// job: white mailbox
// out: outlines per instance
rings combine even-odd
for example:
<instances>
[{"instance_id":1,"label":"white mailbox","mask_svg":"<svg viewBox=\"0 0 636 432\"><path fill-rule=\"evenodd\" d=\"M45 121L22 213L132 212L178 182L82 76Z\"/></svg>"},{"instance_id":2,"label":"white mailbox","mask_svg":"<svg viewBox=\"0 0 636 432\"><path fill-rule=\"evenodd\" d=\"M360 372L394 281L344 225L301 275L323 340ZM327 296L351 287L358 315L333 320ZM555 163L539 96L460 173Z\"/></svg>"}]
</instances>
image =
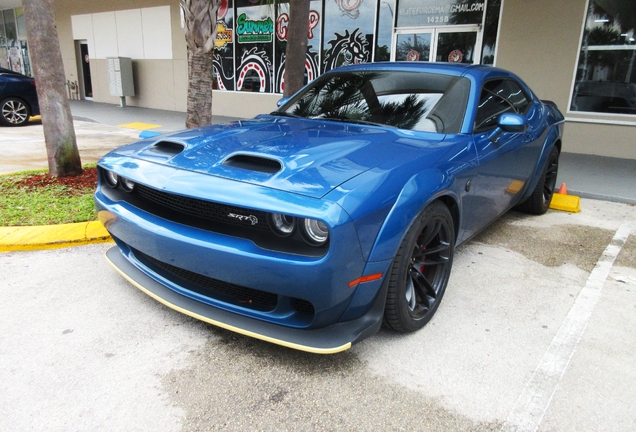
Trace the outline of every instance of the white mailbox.
<instances>
[{"instance_id":1,"label":"white mailbox","mask_svg":"<svg viewBox=\"0 0 636 432\"><path fill-rule=\"evenodd\" d=\"M133 79L132 64L131 58L123 57L107 57L108 70L109 90L111 95L121 97L122 107L125 106L125 96L135 96Z\"/></svg>"}]
</instances>

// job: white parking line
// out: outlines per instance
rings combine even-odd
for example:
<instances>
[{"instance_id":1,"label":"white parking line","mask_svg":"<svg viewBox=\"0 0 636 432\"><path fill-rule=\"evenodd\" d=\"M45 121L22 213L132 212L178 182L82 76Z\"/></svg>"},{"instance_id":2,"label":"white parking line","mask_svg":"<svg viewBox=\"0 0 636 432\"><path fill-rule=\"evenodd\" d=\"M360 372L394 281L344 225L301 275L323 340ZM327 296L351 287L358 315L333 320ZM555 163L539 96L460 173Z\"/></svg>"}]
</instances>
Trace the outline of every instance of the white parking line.
<instances>
[{"instance_id":1,"label":"white parking line","mask_svg":"<svg viewBox=\"0 0 636 432\"><path fill-rule=\"evenodd\" d=\"M521 432L537 430L550 404L556 390L567 368L591 316L613 264L630 234L636 225L633 221L629 221L622 224L605 250L592 271L585 285L563 322L561 327L551 342L520 397L510 413L506 422L501 430L506 432L510 431Z\"/></svg>"}]
</instances>

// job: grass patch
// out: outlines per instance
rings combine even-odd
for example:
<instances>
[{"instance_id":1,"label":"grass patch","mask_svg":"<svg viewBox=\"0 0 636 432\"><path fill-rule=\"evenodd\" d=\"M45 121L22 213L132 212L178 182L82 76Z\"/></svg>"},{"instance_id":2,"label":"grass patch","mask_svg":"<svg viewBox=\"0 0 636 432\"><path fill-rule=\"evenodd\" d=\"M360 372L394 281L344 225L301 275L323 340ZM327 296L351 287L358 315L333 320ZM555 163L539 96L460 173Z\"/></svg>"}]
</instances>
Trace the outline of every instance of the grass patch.
<instances>
[{"instance_id":1,"label":"grass patch","mask_svg":"<svg viewBox=\"0 0 636 432\"><path fill-rule=\"evenodd\" d=\"M50 178L47 170L35 171L28 171L0 176L0 226L20 226L47 225L89 221L97 219L93 198L96 182L95 163L84 166L84 174L78 177Z\"/></svg>"}]
</instances>

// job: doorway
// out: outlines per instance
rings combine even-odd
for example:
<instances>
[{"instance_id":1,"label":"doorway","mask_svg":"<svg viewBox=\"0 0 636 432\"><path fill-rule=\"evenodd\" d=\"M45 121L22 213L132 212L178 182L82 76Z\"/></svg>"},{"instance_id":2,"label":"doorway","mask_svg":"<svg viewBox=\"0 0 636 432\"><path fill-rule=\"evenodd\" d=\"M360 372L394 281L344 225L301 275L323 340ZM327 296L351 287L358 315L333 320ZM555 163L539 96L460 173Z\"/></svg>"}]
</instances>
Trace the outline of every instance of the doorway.
<instances>
[{"instance_id":1,"label":"doorway","mask_svg":"<svg viewBox=\"0 0 636 432\"><path fill-rule=\"evenodd\" d=\"M76 49L78 61L78 65L79 87L81 99L85 99L92 100L93 96L90 63L90 59L88 42L84 40L76 41Z\"/></svg>"},{"instance_id":2,"label":"doorway","mask_svg":"<svg viewBox=\"0 0 636 432\"><path fill-rule=\"evenodd\" d=\"M462 27L455 26L449 27L406 29L400 29L395 31L393 39L392 61L413 61L436 62L446 62L472 64L479 61L481 53L481 33L478 26L472 26Z\"/></svg>"}]
</instances>

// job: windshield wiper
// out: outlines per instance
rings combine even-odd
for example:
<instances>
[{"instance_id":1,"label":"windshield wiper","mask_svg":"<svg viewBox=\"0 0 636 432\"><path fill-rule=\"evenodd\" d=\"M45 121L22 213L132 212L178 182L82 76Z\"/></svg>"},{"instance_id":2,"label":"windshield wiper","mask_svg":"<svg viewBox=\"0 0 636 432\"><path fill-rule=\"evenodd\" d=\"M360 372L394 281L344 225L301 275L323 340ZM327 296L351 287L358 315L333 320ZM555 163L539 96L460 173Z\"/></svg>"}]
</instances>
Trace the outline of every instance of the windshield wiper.
<instances>
[{"instance_id":1,"label":"windshield wiper","mask_svg":"<svg viewBox=\"0 0 636 432\"><path fill-rule=\"evenodd\" d=\"M299 115L294 114L284 111L274 111L269 114L275 116L280 116L296 118L306 118Z\"/></svg>"},{"instance_id":2,"label":"windshield wiper","mask_svg":"<svg viewBox=\"0 0 636 432\"><path fill-rule=\"evenodd\" d=\"M315 117L323 120L327 120L341 122L351 123L356 124L376 126L385 127L394 127L396 126L389 125L382 123L374 122L366 120L358 119L347 118L327 117Z\"/></svg>"}]
</instances>

